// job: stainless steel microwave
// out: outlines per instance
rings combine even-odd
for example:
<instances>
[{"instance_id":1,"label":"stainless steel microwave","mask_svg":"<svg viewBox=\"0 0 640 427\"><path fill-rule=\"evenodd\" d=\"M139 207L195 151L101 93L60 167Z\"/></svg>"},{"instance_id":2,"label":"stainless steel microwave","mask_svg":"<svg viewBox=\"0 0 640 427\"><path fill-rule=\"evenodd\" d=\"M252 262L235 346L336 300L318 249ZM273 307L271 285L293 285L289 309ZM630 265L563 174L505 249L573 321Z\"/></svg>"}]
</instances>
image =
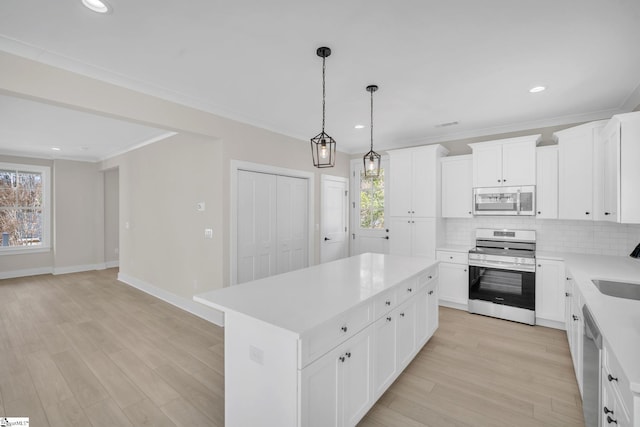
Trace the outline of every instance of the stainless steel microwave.
<instances>
[{"instance_id":1,"label":"stainless steel microwave","mask_svg":"<svg viewBox=\"0 0 640 427\"><path fill-rule=\"evenodd\" d=\"M512 215L531 216L535 215L535 186L521 186L517 187L505 187L473 188L473 215Z\"/></svg>"}]
</instances>

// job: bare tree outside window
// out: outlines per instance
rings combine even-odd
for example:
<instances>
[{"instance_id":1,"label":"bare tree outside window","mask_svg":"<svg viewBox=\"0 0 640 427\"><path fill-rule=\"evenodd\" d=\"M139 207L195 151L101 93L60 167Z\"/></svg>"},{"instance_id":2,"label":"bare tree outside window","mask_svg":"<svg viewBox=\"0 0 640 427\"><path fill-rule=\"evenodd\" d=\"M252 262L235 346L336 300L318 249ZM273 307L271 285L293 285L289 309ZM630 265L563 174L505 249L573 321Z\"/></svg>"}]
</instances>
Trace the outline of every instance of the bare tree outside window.
<instances>
[{"instance_id":1,"label":"bare tree outside window","mask_svg":"<svg viewBox=\"0 0 640 427\"><path fill-rule=\"evenodd\" d=\"M365 177L364 172L361 172L360 181L360 228L371 229L384 229L384 171L381 167L379 176L375 177Z\"/></svg>"},{"instance_id":2,"label":"bare tree outside window","mask_svg":"<svg viewBox=\"0 0 640 427\"><path fill-rule=\"evenodd\" d=\"M2 233L2 246L33 246L42 244L43 224L43 181L41 173L15 170L0 169L0 233Z\"/></svg>"}]
</instances>

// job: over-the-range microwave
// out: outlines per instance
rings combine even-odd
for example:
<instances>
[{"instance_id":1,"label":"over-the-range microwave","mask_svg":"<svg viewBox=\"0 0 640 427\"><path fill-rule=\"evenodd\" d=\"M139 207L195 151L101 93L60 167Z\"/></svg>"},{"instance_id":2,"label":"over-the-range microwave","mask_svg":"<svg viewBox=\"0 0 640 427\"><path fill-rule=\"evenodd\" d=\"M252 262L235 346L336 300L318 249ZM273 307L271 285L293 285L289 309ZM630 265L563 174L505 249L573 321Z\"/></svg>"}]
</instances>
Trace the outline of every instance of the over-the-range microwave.
<instances>
[{"instance_id":1,"label":"over-the-range microwave","mask_svg":"<svg viewBox=\"0 0 640 427\"><path fill-rule=\"evenodd\" d=\"M499 187L477 188L473 188L473 215L514 215L531 216L535 215L535 186L520 186L516 187Z\"/></svg>"}]
</instances>

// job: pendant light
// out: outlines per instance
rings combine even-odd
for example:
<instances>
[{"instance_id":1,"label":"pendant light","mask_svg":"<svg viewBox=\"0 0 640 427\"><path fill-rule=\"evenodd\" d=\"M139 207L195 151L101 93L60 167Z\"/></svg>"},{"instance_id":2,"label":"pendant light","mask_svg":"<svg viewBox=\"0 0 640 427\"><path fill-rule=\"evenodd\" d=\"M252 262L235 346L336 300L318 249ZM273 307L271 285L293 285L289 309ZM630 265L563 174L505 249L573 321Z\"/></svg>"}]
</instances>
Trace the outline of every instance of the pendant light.
<instances>
[{"instance_id":1,"label":"pendant light","mask_svg":"<svg viewBox=\"0 0 640 427\"><path fill-rule=\"evenodd\" d=\"M325 133L325 60L331 53L331 49L327 47L321 47L317 49L316 54L322 58L322 132L311 139L311 148L314 166L318 168L324 168L333 167L335 164L335 155L336 143L334 139Z\"/></svg>"},{"instance_id":2,"label":"pendant light","mask_svg":"<svg viewBox=\"0 0 640 427\"><path fill-rule=\"evenodd\" d=\"M378 90L378 85L370 85L365 88L371 95L371 124L370 128L371 136L371 140L370 151L364 155L363 160L364 165L365 177L378 177L380 173L380 166L381 156L373 150L373 93Z\"/></svg>"}]
</instances>

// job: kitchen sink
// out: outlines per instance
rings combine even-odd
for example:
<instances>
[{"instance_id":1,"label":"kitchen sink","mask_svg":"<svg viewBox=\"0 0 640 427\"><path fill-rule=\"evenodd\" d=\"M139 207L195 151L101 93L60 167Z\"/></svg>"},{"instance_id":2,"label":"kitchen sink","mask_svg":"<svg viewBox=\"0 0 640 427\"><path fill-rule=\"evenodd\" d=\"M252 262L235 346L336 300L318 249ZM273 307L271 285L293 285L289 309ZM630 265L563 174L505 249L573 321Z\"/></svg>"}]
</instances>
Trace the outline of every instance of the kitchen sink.
<instances>
[{"instance_id":1,"label":"kitchen sink","mask_svg":"<svg viewBox=\"0 0 640 427\"><path fill-rule=\"evenodd\" d=\"M593 279L592 282L601 293L607 295L620 298L629 299L640 300L640 284L636 283L629 283L604 280Z\"/></svg>"}]
</instances>

